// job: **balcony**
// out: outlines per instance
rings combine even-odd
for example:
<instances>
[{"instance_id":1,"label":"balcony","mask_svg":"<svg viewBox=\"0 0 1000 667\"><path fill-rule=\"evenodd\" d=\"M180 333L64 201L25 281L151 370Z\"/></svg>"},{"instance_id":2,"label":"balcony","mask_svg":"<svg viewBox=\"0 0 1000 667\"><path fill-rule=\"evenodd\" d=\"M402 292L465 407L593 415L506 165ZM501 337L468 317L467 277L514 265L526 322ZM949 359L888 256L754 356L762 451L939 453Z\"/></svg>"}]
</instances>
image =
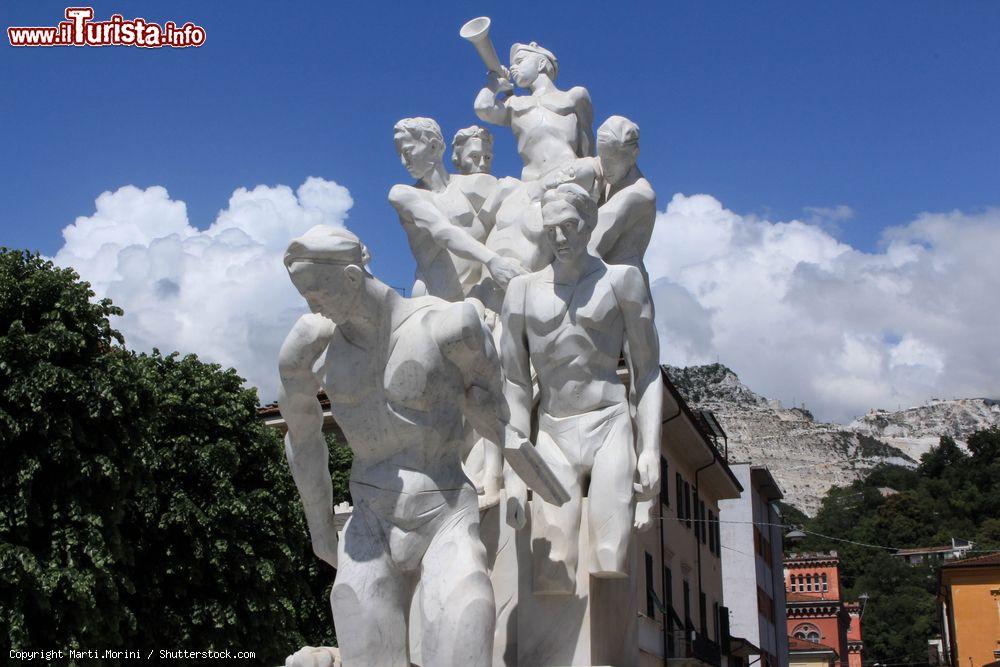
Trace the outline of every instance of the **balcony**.
<instances>
[{"instance_id":1,"label":"balcony","mask_svg":"<svg viewBox=\"0 0 1000 667\"><path fill-rule=\"evenodd\" d=\"M712 667L721 667L721 650L719 645L696 632L674 631L669 639L673 639L668 643L668 664L673 667L704 667L708 665Z\"/></svg>"}]
</instances>

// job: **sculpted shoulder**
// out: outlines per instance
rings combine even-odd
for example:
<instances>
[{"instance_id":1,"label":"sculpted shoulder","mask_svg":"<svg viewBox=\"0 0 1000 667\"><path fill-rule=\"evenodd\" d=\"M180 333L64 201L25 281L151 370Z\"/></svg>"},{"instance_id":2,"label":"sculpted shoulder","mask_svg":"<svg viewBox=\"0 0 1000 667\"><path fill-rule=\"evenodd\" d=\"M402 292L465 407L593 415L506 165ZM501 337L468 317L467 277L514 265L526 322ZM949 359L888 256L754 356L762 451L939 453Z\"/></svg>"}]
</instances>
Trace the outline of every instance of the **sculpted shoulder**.
<instances>
[{"instance_id":1,"label":"sculpted shoulder","mask_svg":"<svg viewBox=\"0 0 1000 667\"><path fill-rule=\"evenodd\" d=\"M425 195L425 191L419 189L413 186L404 184L396 184L389 189L388 200L395 207L405 206L410 202Z\"/></svg>"},{"instance_id":2,"label":"sculpted shoulder","mask_svg":"<svg viewBox=\"0 0 1000 667\"><path fill-rule=\"evenodd\" d=\"M574 102L585 101L589 103L591 100L588 90L582 86L576 86L567 90L566 93Z\"/></svg>"},{"instance_id":3,"label":"sculpted shoulder","mask_svg":"<svg viewBox=\"0 0 1000 667\"><path fill-rule=\"evenodd\" d=\"M625 264L609 264L608 269L608 275L619 298L630 302L637 303L648 300L648 295L645 280L640 270L636 266Z\"/></svg>"}]
</instances>

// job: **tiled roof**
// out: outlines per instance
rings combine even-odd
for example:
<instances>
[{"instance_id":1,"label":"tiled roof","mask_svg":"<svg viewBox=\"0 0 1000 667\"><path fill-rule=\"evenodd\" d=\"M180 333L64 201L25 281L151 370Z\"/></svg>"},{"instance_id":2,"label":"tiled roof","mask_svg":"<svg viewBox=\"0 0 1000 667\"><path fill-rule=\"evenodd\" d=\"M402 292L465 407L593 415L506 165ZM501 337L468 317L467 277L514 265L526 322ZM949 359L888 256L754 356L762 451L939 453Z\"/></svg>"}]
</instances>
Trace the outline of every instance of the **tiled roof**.
<instances>
[{"instance_id":1,"label":"tiled roof","mask_svg":"<svg viewBox=\"0 0 1000 667\"><path fill-rule=\"evenodd\" d=\"M954 568L973 567L977 567L1000 566L1000 552L999 552L976 557L966 558L950 561L945 563L940 567L950 569Z\"/></svg>"},{"instance_id":2,"label":"tiled roof","mask_svg":"<svg viewBox=\"0 0 1000 667\"><path fill-rule=\"evenodd\" d=\"M821 594L813 593L789 592L786 595L786 603L800 603L804 602L813 603L817 603L821 602L826 603L835 603L840 601L834 598L825 597Z\"/></svg>"},{"instance_id":3,"label":"tiled roof","mask_svg":"<svg viewBox=\"0 0 1000 667\"><path fill-rule=\"evenodd\" d=\"M832 653L835 656L837 656L837 652L829 646L808 640L789 636L788 639L789 651L817 652L820 651Z\"/></svg>"},{"instance_id":4,"label":"tiled roof","mask_svg":"<svg viewBox=\"0 0 1000 667\"><path fill-rule=\"evenodd\" d=\"M898 556L907 555L915 555L927 553L933 553L950 552L954 548L946 544L945 546L925 547L899 549L893 554Z\"/></svg>"}]
</instances>

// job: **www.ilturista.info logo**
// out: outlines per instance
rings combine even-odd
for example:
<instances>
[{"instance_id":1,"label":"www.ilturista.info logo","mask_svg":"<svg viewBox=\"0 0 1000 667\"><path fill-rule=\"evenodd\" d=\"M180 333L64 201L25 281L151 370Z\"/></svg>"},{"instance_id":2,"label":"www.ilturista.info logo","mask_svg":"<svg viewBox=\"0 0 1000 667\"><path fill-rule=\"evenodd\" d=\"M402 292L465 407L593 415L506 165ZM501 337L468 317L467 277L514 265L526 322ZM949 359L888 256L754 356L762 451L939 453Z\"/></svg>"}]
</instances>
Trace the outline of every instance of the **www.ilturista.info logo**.
<instances>
[{"instance_id":1,"label":"www.ilturista.info logo","mask_svg":"<svg viewBox=\"0 0 1000 667\"><path fill-rule=\"evenodd\" d=\"M173 21L168 21L161 25L138 18L127 20L121 15L113 14L108 21L93 21L94 11L92 7L70 7L65 10L66 21L61 21L55 27L8 27L7 31L10 44L16 47L91 46L134 46L144 48L170 47L175 48L198 47L205 43L206 32L203 27L187 22L180 27Z\"/></svg>"}]
</instances>

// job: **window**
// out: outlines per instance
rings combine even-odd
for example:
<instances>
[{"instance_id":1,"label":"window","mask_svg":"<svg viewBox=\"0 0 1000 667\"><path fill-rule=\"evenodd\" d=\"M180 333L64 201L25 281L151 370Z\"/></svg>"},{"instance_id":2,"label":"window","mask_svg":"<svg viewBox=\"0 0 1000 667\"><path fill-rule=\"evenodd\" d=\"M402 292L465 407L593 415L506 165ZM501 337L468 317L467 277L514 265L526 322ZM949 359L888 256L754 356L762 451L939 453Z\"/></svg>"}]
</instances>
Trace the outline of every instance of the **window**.
<instances>
[{"instance_id":1,"label":"window","mask_svg":"<svg viewBox=\"0 0 1000 667\"><path fill-rule=\"evenodd\" d=\"M822 581L822 589L823 593L828 591L828 587L827 574L826 575L825 573L821 575Z\"/></svg>"},{"instance_id":2,"label":"window","mask_svg":"<svg viewBox=\"0 0 1000 667\"><path fill-rule=\"evenodd\" d=\"M665 457L661 457L660 464L660 478L661 482L660 493L660 501L662 505L669 506L670 502L669 493L669 465L667 460Z\"/></svg>"},{"instance_id":3,"label":"window","mask_svg":"<svg viewBox=\"0 0 1000 667\"><path fill-rule=\"evenodd\" d=\"M714 529L716 540L716 555L721 557L721 529L720 525L721 521L721 517L717 517L718 520L715 524Z\"/></svg>"},{"instance_id":4,"label":"window","mask_svg":"<svg viewBox=\"0 0 1000 667\"><path fill-rule=\"evenodd\" d=\"M710 553L717 553L717 546L716 533L715 529L717 526L714 513L709 509L708 514L709 546Z\"/></svg>"},{"instance_id":5,"label":"window","mask_svg":"<svg viewBox=\"0 0 1000 667\"><path fill-rule=\"evenodd\" d=\"M666 607L668 611L666 615L667 643L667 656L673 656L675 648L674 627L674 620L675 612L672 611L673 603L672 572L668 567L664 567L663 572L664 580L663 584L665 593Z\"/></svg>"},{"instance_id":6,"label":"window","mask_svg":"<svg viewBox=\"0 0 1000 667\"><path fill-rule=\"evenodd\" d=\"M699 627L702 635L707 635L707 604L706 597L704 592L699 592Z\"/></svg>"},{"instance_id":7,"label":"window","mask_svg":"<svg viewBox=\"0 0 1000 667\"><path fill-rule=\"evenodd\" d=\"M797 578L794 574L789 577L789 590L792 592L797 592L798 589L797 584Z\"/></svg>"},{"instance_id":8,"label":"window","mask_svg":"<svg viewBox=\"0 0 1000 667\"><path fill-rule=\"evenodd\" d=\"M813 591L813 575L809 573L806 577L806 589L809 593Z\"/></svg>"},{"instance_id":9,"label":"window","mask_svg":"<svg viewBox=\"0 0 1000 667\"><path fill-rule=\"evenodd\" d=\"M683 606L685 625L685 630L690 631L693 627L693 623L690 616L691 612L690 599L690 584L686 579L683 583Z\"/></svg>"},{"instance_id":10,"label":"window","mask_svg":"<svg viewBox=\"0 0 1000 667\"><path fill-rule=\"evenodd\" d=\"M686 481L683 483L684 487L684 517L687 528L692 528L691 499L691 488L688 482Z\"/></svg>"},{"instance_id":11,"label":"window","mask_svg":"<svg viewBox=\"0 0 1000 667\"><path fill-rule=\"evenodd\" d=\"M707 532L708 526L706 520L706 507L704 501L699 500L698 503L699 521L701 524L700 536L702 544L707 544Z\"/></svg>"},{"instance_id":12,"label":"window","mask_svg":"<svg viewBox=\"0 0 1000 667\"><path fill-rule=\"evenodd\" d=\"M713 602L713 614L714 636L716 643L721 643L720 626L721 625L720 618L720 610L718 602Z\"/></svg>"},{"instance_id":13,"label":"window","mask_svg":"<svg viewBox=\"0 0 1000 667\"><path fill-rule=\"evenodd\" d=\"M818 628L815 626L807 623L803 623L795 627L793 631L793 636L799 639L803 639L815 642L819 642L821 638Z\"/></svg>"},{"instance_id":14,"label":"window","mask_svg":"<svg viewBox=\"0 0 1000 667\"><path fill-rule=\"evenodd\" d=\"M703 539L703 532L702 517L700 513L697 495L695 495L692 503L694 507L695 533L696 541Z\"/></svg>"},{"instance_id":15,"label":"window","mask_svg":"<svg viewBox=\"0 0 1000 667\"><path fill-rule=\"evenodd\" d=\"M655 611L653 581L653 556L649 553L644 551L645 563L646 606L646 616L651 619L655 619Z\"/></svg>"},{"instance_id":16,"label":"window","mask_svg":"<svg viewBox=\"0 0 1000 667\"><path fill-rule=\"evenodd\" d=\"M677 510L676 508L678 520L684 520L683 483L680 473L675 473L675 489Z\"/></svg>"}]
</instances>

